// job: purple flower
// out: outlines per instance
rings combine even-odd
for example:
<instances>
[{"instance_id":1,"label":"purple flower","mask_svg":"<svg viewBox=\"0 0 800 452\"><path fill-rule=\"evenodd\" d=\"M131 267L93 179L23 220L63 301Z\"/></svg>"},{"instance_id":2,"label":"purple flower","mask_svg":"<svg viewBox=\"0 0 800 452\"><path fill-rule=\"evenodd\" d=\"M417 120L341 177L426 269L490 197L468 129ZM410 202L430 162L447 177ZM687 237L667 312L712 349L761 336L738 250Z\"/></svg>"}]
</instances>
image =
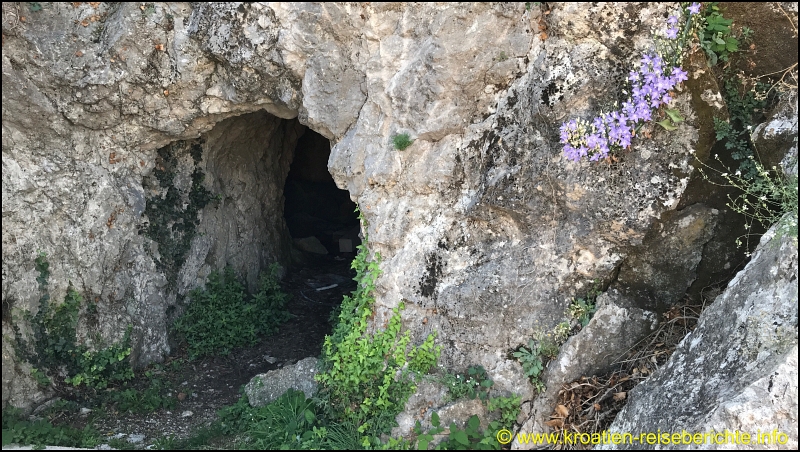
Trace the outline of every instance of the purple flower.
<instances>
[{"instance_id":1,"label":"purple flower","mask_svg":"<svg viewBox=\"0 0 800 452\"><path fill-rule=\"evenodd\" d=\"M701 6L701 4L697 2L693 2L688 8L690 15L694 15L699 13Z\"/></svg>"},{"instance_id":2,"label":"purple flower","mask_svg":"<svg viewBox=\"0 0 800 452\"><path fill-rule=\"evenodd\" d=\"M663 77L661 77L656 81L655 85L656 89L660 92L663 92L668 90L672 88L674 85L671 80Z\"/></svg>"},{"instance_id":3,"label":"purple flower","mask_svg":"<svg viewBox=\"0 0 800 452\"><path fill-rule=\"evenodd\" d=\"M570 132L569 127L567 123L565 123L561 126L560 131L560 142L566 144L568 143Z\"/></svg>"},{"instance_id":4,"label":"purple flower","mask_svg":"<svg viewBox=\"0 0 800 452\"><path fill-rule=\"evenodd\" d=\"M643 55L639 69L630 71L628 78L631 83L631 97L625 101L617 111L602 113L591 120L572 120L563 124L560 129L560 139L564 146L564 154L569 160L578 161L586 157L591 161L597 161L606 158L613 152L630 146L636 125L643 121L653 120L653 111L661 106L672 101L670 91L682 82L688 80L688 73L679 67L666 67L662 58L656 53ZM678 27L672 26L667 32L673 40L679 32ZM677 18L670 17L670 24L677 23Z\"/></svg>"},{"instance_id":5,"label":"purple flower","mask_svg":"<svg viewBox=\"0 0 800 452\"><path fill-rule=\"evenodd\" d=\"M580 159L580 155L576 149L567 143L564 147L564 152L568 159L575 161L581 160Z\"/></svg>"},{"instance_id":6,"label":"purple flower","mask_svg":"<svg viewBox=\"0 0 800 452\"><path fill-rule=\"evenodd\" d=\"M593 149L598 147L605 141L599 134L595 133L588 136L586 141L587 145L588 148Z\"/></svg>"},{"instance_id":7,"label":"purple flower","mask_svg":"<svg viewBox=\"0 0 800 452\"><path fill-rule=\"evenodd\" d=\"M678 34L678 28L674 27L670 27L667 31L665 36L669 39L676 39Z\"/></svg>"},{"instance_id":8,"label":"purple flower","mask_svg":"<svg viewBox=\"0 0 800 452\"><path fill-rule=\"evenodd\" d=\"M673 15L672 15L668 17L667 23L670 25L675 25L678 23L678 19L677 16Z\"/></svg>"},{"instance_id":9,"label":"purple flower","mask_svg":"<svg viewBox=\"0 0 800 452\"><path fill-rule=\"evenodd\" d=\"M655 55L652 59L653 68L653 72L662 73L663 71L663 61L661 57L657 55Z\"/></svg>"},{"instance_id":10,"label":"purple flower","mask_svg":"<svg viewBox=\"0 0 800 452\"><path fill-rule=\"evenodd\" d=\"M680 82L688 80L688 73L679 67L674 67L671 74L671 79L675 85L679 84Z\"/></svg>"}]
</instances>

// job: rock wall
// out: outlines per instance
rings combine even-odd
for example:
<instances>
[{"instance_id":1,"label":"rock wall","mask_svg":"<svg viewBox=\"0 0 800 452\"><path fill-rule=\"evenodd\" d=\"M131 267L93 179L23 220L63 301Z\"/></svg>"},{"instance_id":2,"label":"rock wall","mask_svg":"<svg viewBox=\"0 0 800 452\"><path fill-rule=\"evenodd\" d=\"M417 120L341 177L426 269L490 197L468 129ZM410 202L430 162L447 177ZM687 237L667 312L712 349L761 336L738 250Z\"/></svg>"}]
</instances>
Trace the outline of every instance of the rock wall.
<instances>
[{"instance_id":1,"label":"rock wall","mask_svg":"<svg viewBox=\"0 0 800 452\"><path fill-rule=\"evenodd\" d=\"M500 391L533 394L519 364L506 358L508 351L562 320L570 297L585 294L596 280L605 287L627 274L615 287L629 295L638 309L669 305L692 283L701 248L716 222L713 208L699 204L675 213L692 173L692 150L706 156L713 132L699 94L713 82L699 70L674 102L687 121L671 134L655 127L617 160L596 164L566 161L558 141L558 128L566 118L591 117L624 98L621 83L675 4L553 4L548 11L522 4L340 4L288 3L48 4L38 12L21 3L3 3L3 403L26 404L34 398L7 341L11 313L34 308L38 297L32 260L41 249L51 262L51 296L61 300L70 281L98 305L104 338L120 337L126 323L134 324L137 364L159 360L170 351L166 328L187 290L200 284L211 270L230 263L251 283L260 268L288 254L280 191L302 123L334 144L328 166L338 185L348 190L368 219L371 248L383 255L375 327L404 299L406 325L419 340L435 329L443 346L442 364L457 371L476 363L485 366ZM176 204L176 216L165 219L173 242L154 239L145 232L154 221L146 210L171 193L186 202ZM195 223L185 248L168 254L172 242L186 243L185 229L177 235L170 225ZM407 132L415 143L403 152L392 148L390 136ZM647 254L656 252L671 265L662 267ZM192 205L192 193L199 194L204 202ZM657 243L666 230L671 240Z\"/></svg>"},{"instance_id":2,"label":"rock wall","mask_svg":"<svg viewBox=\"0 0 800 452\"><path fill-rule=\"evenodd\" d=\"M796 449L798 444L798 421L797 388L798 374L797 285L798 267L797 238L786 234L777 234L777 225L762 237L758 250L745 268L730 283L727 289L702 314L695 330L685 337L665 366L654 376L631 391L628 404L619 414L610 428L610 432L702 432L743 432L753 436L747 443L713 445L708 443L696 447L706 449L726 448L747 449ZM623 448L641 449L648 446L634 443ZM766 442L759 434L773 435ZM776 430L784 435L778 438Z\"/></svg>"}]
</instances>

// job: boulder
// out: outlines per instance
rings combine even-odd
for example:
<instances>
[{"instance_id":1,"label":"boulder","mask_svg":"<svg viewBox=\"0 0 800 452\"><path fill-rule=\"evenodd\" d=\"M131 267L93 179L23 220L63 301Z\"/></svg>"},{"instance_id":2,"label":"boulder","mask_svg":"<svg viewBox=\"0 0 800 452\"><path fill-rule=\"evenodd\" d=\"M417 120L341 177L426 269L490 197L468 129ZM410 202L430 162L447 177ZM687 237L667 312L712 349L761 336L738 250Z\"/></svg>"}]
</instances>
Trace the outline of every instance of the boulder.
<instances>
[{"instance_id":1,"label":"boulder","mask_svg":"<svg viewBox=\"0 0 800 452\"><path fill-rule=\"evenodd\" d=\"M317 390L317 383L314 378L317 372L317 358L308 357L294 364L285 366L279 369L260 374L252 378L250 382L245 386L245 392L251 406L256 407L263 406L277 399L289 389L293 389L304 392L307 398L313 397Z\"/></svg>"},{"instance_id":2,"label":"boulder","mask_svg":"<svg viewBox=\"0 0 800 452\"><path fill-rule=\"evenodd\" d=\"M692 448L781 449L796 449L798 445L798 285L798 257L797 238L787 234L777 234L775 225L762 239L750 262L730 283L724 293L702 312L696 329L685 337L663 368L629 393L629 402L618 415L610 428L610 432L692 432L742 432L752 436L749 442L715 444L707 442ZM646 444L612 446L632 449L655 448ZM662 446L658 448L685 448L685 445ZM765 443L764 434L773 434Z\"/></svg>"},{"instance_id":3,"label":"boulder","mask_svg":"<svg viewBox=\"0 0 800 452\"><path fill-rule=\"evenodd\" d=\"M328 251L322 243L314 236L310 236L304 238L294 239L294 243L298 249L315 254L319 254L324 255L328 254Z\"/></svg>"}]
</instances>

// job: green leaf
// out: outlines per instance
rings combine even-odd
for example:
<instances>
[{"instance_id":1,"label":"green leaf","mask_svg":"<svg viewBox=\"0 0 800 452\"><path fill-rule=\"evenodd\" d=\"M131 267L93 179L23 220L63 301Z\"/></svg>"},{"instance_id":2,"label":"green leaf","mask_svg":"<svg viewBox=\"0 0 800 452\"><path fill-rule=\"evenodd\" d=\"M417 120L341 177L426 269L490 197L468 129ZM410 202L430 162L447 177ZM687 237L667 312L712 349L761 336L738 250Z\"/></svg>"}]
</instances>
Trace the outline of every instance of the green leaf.
<instances>
[{"instance_id":1,"label":"green leaf","mask_svg":"<svg viewBox=\"0 0 800 452\"><path fill-rule=\"evenodd\" d=\"M480 421L477 415L473 415L469 418L468 422L468 426L471 430L476 431L477 431L480 425Z\"/></svg>"},{"instance_id":2,"label":"green leaf","mask_svg":"<svg viewBox=\"0 0 800 452\"><path fill-rule=\"evenodd\" d=\"M665 109L665 113L669 116L673 123L677 124L684 121L684 119L680 113L679 110L675 109Z\"/></svg>"},{"instance_id":3,"label":"green leaf","mask_svg":"<svg viewBox=\"0 0 800 452\"><path fill-rule=\"evenodd\" d=\"M439 427L440 425L440 420L438 414L439 413L434 412L431 416L431 425L435 427Z\"/></svg>"},{"instance_id":4,"label":"green leaf","mask_svg":"<svg viewBox=\"0 0 800 452\"><path fill-rule=\"evenodd\" d=\"M677 130L677 127L672 124L670 120L668 118L656 123L661 126L666 130L671 131Z\"/></svg>"},{"instance_id":5,"label":"green leaf","mask_svg":"<svg viewBox=\"0 0 800 452\"><path fill-rule=\"evenodd\" d=\"M451 439L452 439L465 446L469 446L469 439L466 433L462 430L458 430L452 431L451 429Z\"/></svg>"}]
</instances>

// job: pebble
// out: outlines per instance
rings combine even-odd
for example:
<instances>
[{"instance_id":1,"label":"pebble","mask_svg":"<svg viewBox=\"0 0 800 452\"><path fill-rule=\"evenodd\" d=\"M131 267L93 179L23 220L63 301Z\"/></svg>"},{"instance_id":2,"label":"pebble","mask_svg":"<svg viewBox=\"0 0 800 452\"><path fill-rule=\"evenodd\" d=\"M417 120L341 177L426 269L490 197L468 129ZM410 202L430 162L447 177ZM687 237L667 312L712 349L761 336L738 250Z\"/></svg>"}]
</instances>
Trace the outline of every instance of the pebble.
<instances>
[{"instance_id":1,"label":"pebble","mask_svg":"<svg viewBox=\"0 0 800 452\"><path fill-rule=\"evenodd\" d=\"M181 415L181 417L185 417L183 418L189 417L193 415L193 412L188 410L186 411L184 411Z\"/></svg>"},{"instance_id":2,"label":"pebble","mask_svg":"<svg viewBox=\"0 0 800 452\"><path fill-rule=\"evenodd\" d=\"M127 439L129 443L135 444L144 441L145 437L145 435L141 434L130 434Z\"/></svg>"}]
</instances>

